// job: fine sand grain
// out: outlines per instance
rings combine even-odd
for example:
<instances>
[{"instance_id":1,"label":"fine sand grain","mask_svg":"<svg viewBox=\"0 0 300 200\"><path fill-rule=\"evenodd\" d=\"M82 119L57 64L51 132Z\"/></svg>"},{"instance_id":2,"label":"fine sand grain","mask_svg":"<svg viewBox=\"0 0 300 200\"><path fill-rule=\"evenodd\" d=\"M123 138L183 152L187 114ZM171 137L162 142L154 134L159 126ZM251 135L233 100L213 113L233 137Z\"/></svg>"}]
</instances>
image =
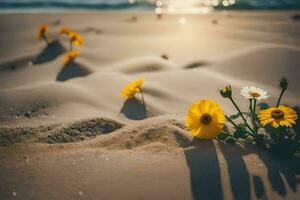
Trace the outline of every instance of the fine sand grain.
<instances>
[{"instance_id":1,"label":"fine sand grain","mask_svg":"<svg viewBox=\"0 0 300 200\"><path fill-rule=\"evenodd\" d=\"M300 22L291 19L294 13L284 12L266 12L256 13L223 12L204 15L164 15L159 21L153 13L144 12L138 13L105 12L99 13L33 14L0 14L0 199L179 199L216 200L229 199L300 199L300 157L284 158L276 157L251 145L244 149L214 141L204 141L193 139L184 126L184 117L191 103L204 98L217 101L228 115L234 113L233 106L219 95L218 90L230 82L234 91L234 97L243 109L247 109L247 101L238 94L241 87L254 85L269 91L270 97L266 103L274 106L280 91L277 86L279 78L286 76L290 83L288 92L284 95L284 103L294 106L300 103ZM64 56L68 49L68 41L57 33L61 26L67 26L81 34L85 39L84 45L80 47L81 55L67 66L63 66ZM141 103L141 96L125 101L119 95L125 84L144 76L143 89L145 104ZM49 24L50 31L49 36L54 42L48 46L35 38L36 27L44 23Z\"/></svg>"}]
</instances>

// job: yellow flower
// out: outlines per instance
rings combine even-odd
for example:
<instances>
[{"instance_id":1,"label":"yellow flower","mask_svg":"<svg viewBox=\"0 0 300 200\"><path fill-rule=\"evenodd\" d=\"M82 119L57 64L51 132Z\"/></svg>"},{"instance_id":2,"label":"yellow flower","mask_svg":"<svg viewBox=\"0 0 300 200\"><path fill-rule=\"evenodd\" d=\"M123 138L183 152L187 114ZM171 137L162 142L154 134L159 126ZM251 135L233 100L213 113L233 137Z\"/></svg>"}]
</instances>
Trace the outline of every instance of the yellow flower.
<instances>
[{"instance_id":1,"label":"yellow flower","mask_svg":"<svg viewBox=\"0 0 300 200\"><path fill-rule=\"evenodd\" d=\"M48 33L48 29L49 29L48 25L44 24L39 26L37 31L36 34L37 39L41 39L42 37L46 37Z\"/></svg>"},{"instance_id":2,"label":"yellow flower","mask_svg":"<svg viewBox=\"0 0 300 200\"><path fill-rule=\"evenodd\" d=\"M192 104L188 111L186 118L185 123L186 126L193 136L198 138L205 139L212 139L217 137L223 129L225 122L225 115L223 111L219 105L215 102L210 100L202 100L193 104Z\"/></svg>"},{"instance_id":3,"label":"yellow flower","mask_svg":"<svg viewBox=\"0 0 300 200\"><path fill-rule=\"evenodd\" d=\"M81 46L82 45L84 41L83 37L79 34L75 32L70 32L68 35L69 38L73 44L77 46Z\"/></svg>"},{"instance_id":4,"label":"yellow flower","mask_svg":"<svg viewBox=\"0 0 300 200\"><path fill-rule=\"evenodd\" d=\"M123 90L121 94L122 98L127 99L133 98L134 97L136 93L140 93L141 92L141 88L143 84L144 80L145 79L141 78L139 79L134 81L128 84Z\"/></svg>"},{"instance_id":5,"label":"yellow flower","mask_svg":"<svg viewBox=\"0 0 300 200\"><path fill-rule=\"evenodd\" d=\"M67 36L71 33L70 29L66 27L62 27L60 30L60 34L64 35L68 35Z\"/></svg>"},{"instance_id":6,"label":"yellow flower","mask_svg":"<svg viewBox=\"0 0 300 200\"><path fill-rule=\"evenodd\" d=\"M262 126L266 126L267 124L271 124L272 127L277 128L280 126L292 127L295 123L296 125L297 116L298 118L296 111L291 108L282 105L276 108L269 108L265 110L263 110L258 113L258 117L260 122Z\"/></svg>"},{"instance_id":7,"label":"yellow flower","mask_svg":"<svg viewBox=\"0 0 300 200\"><path fill-rule=\"evenodd\" d=\"M77 57L81 54L80 53L79 51L72 51L68 52L65 56L64 61L64 65L65 65L71 62Z\"/></svg>"}]
</instances>

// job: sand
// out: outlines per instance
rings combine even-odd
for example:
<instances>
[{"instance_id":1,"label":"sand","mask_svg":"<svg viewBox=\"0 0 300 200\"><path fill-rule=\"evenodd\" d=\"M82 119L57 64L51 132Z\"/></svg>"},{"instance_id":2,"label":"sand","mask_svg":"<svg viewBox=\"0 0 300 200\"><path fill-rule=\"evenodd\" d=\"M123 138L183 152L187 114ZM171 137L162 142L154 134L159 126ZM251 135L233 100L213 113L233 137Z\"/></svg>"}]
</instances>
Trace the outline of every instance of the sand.
<instances>
[{"instance_id":1,"label":"sand","mask_svg":"<svg viewBox=\"0 0 300 200\"><path fill-rule=\"evenodd\" d=\"M300 199L299 187L300 159L296 157L283 159L250 145L245 149L212 141L194 140L184 126L184 118L190 103L205 98L217 101L228 114L235 112L231 104L220 97L218 90L228 83L232 85L237 102L246 110L248 104L238 93L243 86L254 85L271 93L267 103L274 104L280 91L277 87L278 81L283 75L289 79L290 87L284 98L284 103L298 106L300 97L299 77L300 73L300 22L293 19L294 12L222 12L205 15L165 15L158 21L152 13L103 12L97 13L21 14L0 14L0 21L0 181L0 199L209 199ZM80 48L81 56L63 68L64 53L68 50L68 42L57 34L61 26L67 26L85 36L85 44ZM143 88L146 107L137 99L125 101L121 99L120 92L127 83L144 76L145 82ZM48 48L42 41L36 41L35 30L40 23L50 24L50 38L54 41Z\"/></svg>"}]
</instances>

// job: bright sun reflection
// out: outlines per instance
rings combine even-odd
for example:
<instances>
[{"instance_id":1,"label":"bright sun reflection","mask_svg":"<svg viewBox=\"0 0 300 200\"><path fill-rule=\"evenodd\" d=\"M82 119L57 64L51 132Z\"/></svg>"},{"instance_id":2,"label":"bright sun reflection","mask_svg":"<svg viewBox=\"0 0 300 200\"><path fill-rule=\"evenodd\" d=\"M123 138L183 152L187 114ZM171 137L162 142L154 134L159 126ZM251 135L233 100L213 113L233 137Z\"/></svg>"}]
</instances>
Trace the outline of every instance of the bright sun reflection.
<instances>
[{"instance_id":1,"label":"bright sun reflection","mask_svg":"<svg viewBox=\"0 0 300 200\"><path fill-rule=\"evenodd\" d=\"M185 25L187 22L186 18L182 17L179 19L179 23L183 25Z\"/></svg>"},{"instance_id":2,"label":"bright sun reflection","mask_svg":"<svg viewBox=\"0 0 300 200\"><path fill-rule=\"evenodd\" d=\"M215 7L224 6L222 7L227 7L232 5L235 4L235 0L154 0L154 3L156 7L155 12L158 13L208 13L214 10ZM135 0L131 0L129 1L133 1Z\"/></svg>"},{"instance_id":3,"label":"bright sun reflection","mask_svg":"<svg viewBox=\"0 0 300 200\"><path fill-rule=\"evenodd\" d=\"M135 2L135 0L128 0L129 4L134 4Z\"/></svg>"}]
</instances>

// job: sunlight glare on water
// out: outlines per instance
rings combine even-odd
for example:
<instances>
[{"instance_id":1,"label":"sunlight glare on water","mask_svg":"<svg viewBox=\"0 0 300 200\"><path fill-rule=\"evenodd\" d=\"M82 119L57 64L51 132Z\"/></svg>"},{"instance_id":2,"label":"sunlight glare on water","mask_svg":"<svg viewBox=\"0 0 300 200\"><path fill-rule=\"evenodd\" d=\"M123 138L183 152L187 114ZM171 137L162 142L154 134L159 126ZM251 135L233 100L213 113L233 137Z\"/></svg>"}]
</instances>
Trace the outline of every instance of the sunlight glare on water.
<instances>
[{"instance_id":1,"label":"sunlight glare on water","mask_svg":"<svg viewBox=\"0 0 300 200\"><path fill-rule=\"evenodd\" d=\"M208 13L214 10L214 7L218 6L222 6L227 7L232 5L235 4L235 0L155 0L156 9L155 10L156 12L165 13Z\"/></svg>"}]
</instances>

